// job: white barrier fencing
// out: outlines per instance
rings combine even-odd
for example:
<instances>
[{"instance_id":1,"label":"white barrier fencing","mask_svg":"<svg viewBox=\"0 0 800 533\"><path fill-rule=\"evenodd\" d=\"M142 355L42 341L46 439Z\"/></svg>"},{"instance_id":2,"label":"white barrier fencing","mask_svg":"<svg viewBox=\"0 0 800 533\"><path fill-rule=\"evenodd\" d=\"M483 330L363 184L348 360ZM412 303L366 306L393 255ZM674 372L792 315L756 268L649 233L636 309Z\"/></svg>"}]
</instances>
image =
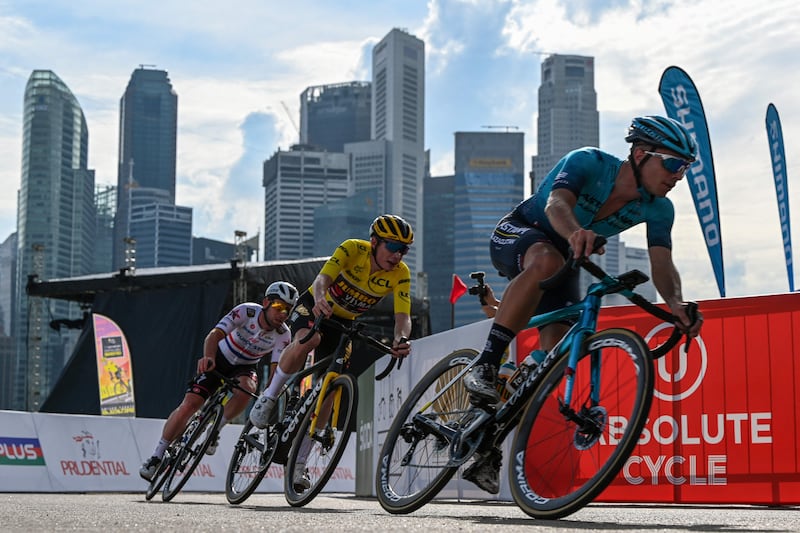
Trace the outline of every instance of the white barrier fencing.
<instances>
[{"instance_id":1,"label":"white barrier fencing","mask_svg":"<svg viewBox=\"0 0 800 533\"><path fill-rule=\"evenodd\" d=\"M61 492L144 491L148 485L138 474L139 466L151 453L160 436L164 420L0 411L0 492ZM222 431L217 453L204 458L185 486L184 491L224 492L226 474L233 447L241 430L241 425L228 424ZM351 441L334 475L325 488L327 492L355 492L355 443ZM283 465L272 465L258 488L258 492L283 492Z\"/></svg>"},{"instance_id":2,"label":"white barrier fencing","mask_svg":"<svg viewBox=\"0 0 800 533\"><path fill-rule=\"evenodd\" d=\"M151 453L160 436L164 420L152 419L0 411L0 492L69 492L144 491L148 485L138 474L139 466ZM402 402L419 379L439 360L456 349L471 348L478 350L483 346L491 321L487 320L413 341L411 356L384 380L376 383L371 428L362 427L353 435L334 475L325 488L325 492L355 493L356 474L363 479L374 479L379 451L392 421ZM241 430L241 425L230 424L222 430L217 453L213 456L206 456L185 486L184 491L224 492L226 474L233 447ZM501 471L501 492L495 498L457 477L446 486L441 497L511 500L504 467ZM272 465L257 491L273 493L283 491L283 465ZM358 453L371 454L372 471L356 472L356 440L361 440ZM376 369L383 369L388 361L388 356L376 363ZM504 452L507 456L509 446L507 441Z\"/></svg>"}]
</instances>

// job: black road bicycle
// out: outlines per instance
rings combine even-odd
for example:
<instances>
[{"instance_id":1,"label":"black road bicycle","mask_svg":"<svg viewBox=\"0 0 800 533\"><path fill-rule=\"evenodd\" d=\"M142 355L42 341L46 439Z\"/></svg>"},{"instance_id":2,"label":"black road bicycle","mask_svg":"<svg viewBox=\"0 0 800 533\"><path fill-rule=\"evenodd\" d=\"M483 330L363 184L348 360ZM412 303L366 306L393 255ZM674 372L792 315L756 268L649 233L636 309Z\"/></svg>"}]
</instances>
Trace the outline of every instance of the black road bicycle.
<instances>
[{"instance_id":1,"label":"black road bicycle","mask_svg":"<svg viewBox=\"0 0 800 533\"><path fill-rule=\"evenodd\" d=\"M583 300L569 307L532 317L527 327L536 327L568 319L576 322L562 339L530 373L507 400L496 405L472 406L461 379L477 358L476 350L457 350L438 362L411 391L386 435L378 460L375 489L382 508L393 514L413 512L434 498L460 468L470 466L476 458L498 448L513 429L518 428L508 459L508 477L514 502L526 513L534 518L555 519L567 516L591 502L616 476L638 441L650 410L654 384L653 359L663 356L677 344L683 335L676 325L668 339L651 350L639 334L626 328L596 329L603 296L618 292L659 319L677 325L677 319L670 313L654 305L632 290L649 279L637 269L612 277L586 258L569 262L550 279L541 282L542 289L557 286L572 268L582 267L600 280L589 287ZM686 307L691 319L696 320L696 303Z\"/></svg>"},{"instance_id":2,"label":"black road bicycle","mask_svg":"<svg viewBox=\"0 0 800 533\"><path fill-rule=\"evenodd\" d=\"M237 378L229 378L212 369L209 373L222 379L222 383L218 390L207 399L202 406L192 417L180 437L170 444L146 491L146 499L150 500L163 486L162 500L167 502L173 499L183 487L203 458L210 444L218 438L225 404L232 397L235 388L255 398L258 396L240 386Z\"/></svg>"},{"instance_id":3,"label":"black road bicycle","mask_svg":"<svg viewBox=\"0 0 800 533\"><path fill-rule=\"evenodd\" d=\"M260 430L247 421L234 448L226 479L226 498L232 504L241 504L254 492L272 464L284 465L284 492L288 503L293 506L302 506L308 503L321 491L336 469L354 428L357 402L357 380L352 376L342 372L350 358L353 341L359 340L378 350L381 355L391 352L391 347L380 340L363 332L364 324L356 321L348 325L320 317L316 319L308 335L298 342L307 342L323 323L336 329L342 333L339 343L333 352L291 377L282 389L268 427ZM301 446L308 452L305 463L311 487L294 486L293 475ZM316 426L323 406L333 409L323 428ZM386 369L375 377L382 380L394 367L397 360L392 358ZM303 383L307 383L310 376L312 384L303 391Z\"/></svg>"}]
</instances>

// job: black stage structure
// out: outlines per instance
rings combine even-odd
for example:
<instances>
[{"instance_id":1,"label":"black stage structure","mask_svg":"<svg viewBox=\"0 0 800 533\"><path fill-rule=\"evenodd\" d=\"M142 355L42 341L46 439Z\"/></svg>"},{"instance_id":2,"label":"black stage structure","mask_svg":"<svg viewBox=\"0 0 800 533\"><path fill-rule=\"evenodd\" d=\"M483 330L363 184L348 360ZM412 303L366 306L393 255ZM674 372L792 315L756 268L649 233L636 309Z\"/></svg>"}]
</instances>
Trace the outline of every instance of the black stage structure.
<instances>
[{"instance_id":1,"label":"black stage structure","mask_svg":"<svg viewBox=\"0 0 800 533\"><path fill-rule=\"evenodd\" d=\"M243 266L233 260L228 264L142 269L131 272L123 268L119 272L56 280L42 281L31 275L27 288L28 297L68 300L79 303L86 311L81 334L69 359L41 408L41 412L100 415L100 408L93 327L90 313L98 313L112 319L125 334L131 355L137 417L166 418L182 399L187 383L195 373L197 360L201 355L205 336L221 317L244 297L248 301L261 303L266 285L279 280L290 281L302 291L310 285L327 258L323 257L297 261L249 263ZM391 296L358 319L366 323L370 332L391 338L393 330L393 303ZM412 299L413 339L430 334L429 304L427 300ZM58 317L50 326L55 327L75 322L74 317Z\"/></svg>"}]
</instances>

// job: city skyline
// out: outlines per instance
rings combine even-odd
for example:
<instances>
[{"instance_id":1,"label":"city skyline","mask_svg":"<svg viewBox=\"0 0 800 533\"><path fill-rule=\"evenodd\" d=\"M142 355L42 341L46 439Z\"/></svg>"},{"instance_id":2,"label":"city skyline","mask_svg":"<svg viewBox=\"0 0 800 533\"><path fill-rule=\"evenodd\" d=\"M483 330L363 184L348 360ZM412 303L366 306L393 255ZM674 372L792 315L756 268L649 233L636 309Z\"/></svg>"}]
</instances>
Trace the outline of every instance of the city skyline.
<instances>
[{"instance_id":1,"label":"city skyline","mask_svg":"<svg viewBox=\"0 0 800 533\"><path fill-rule=\"evenodd\" d=\"M800 104L791 92L799 75L791 67L800 49L800 36L793 34L791 21L800 21L800 8L788 1L762 5L707 0L693 3L681 1L656 6L594 1L590 11L552 1L528 2L389 2L378 7L352 2L335 6L301 1L293 13L275 12L260 3L243 2L235 12L218 13L210 3L132 6L105 12L99 3L68 4L60 1L6 6L0 16L0 50L6 60L0 70L0 179L14 191L19 188L22 120L22 95L26 79L34 69L51 69L69 85L86 113L90 138L88 167L95 169L98 185L116 182L118 105L131 71L146 62L167 71L180 97L176 203L196 208L193 235L231 241L234 229L263 234L261 164L278 148L286 149L299 139L291 121L299 121L299 94L309 86L370 79L371 47L395 26L426 42L426 147L431 149L432 175L452 175L455 131L489 131L482 126L512 126L525 133L525 172L536 152L536 103L540 63L548 53L594 56L600 125L600 147L623 157L628 149L621 137L632 115L664 112L657 89L661 72L672 64L682 67L696 82L707 113L717 177L728 296L786 292L788 286L764 120L767 104L774 103L781 117L787 153L789 194L797 198L792 162L800 160L798 143ZM676 205L675 260L683 276L685 297L698 299L719 297L688 188L683 183L670 195ZM16 193L0 199L0 240L14 232L16 223ZM632 230L621 235L630 246L643 246L643 232ZM316 27L302 15L311 9L326 26ZM799 222L797 201L789 201L796 227ZM252 217L235 216L256 209ZM761 225L752 224L754 211Z\"/></svg>"}]
</instances>

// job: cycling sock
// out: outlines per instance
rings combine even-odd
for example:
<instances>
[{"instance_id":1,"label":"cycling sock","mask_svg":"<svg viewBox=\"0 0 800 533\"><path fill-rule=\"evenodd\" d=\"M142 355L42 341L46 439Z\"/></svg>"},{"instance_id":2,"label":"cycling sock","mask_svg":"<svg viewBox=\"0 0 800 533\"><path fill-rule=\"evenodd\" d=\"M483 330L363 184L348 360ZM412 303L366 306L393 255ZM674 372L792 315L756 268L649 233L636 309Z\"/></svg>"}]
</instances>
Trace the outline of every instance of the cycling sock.
<instances>
[{"instance_id":1,"label":"cycling sock","mask_svg":"<svg viewBox=\"0 0 800 533\"><path fill-rule=\"evenodd\" d=\"M228 419L223 415L221 418L219 429L223 428L228 422Z\"/></svg>"},{"instance_id":2,"label":"cycling sock","mask_svg":"<svg viewBox=\"0 0 800 533\"><path fill-rule=\"evenodd\" d=\"M170 443L170 441L165 439L161 437L152 455L159 458L162 458L164 454Z\"/></svg>"},{"instance_id":3,"label":"cycling sock","mask_svg":"<svg viewBox=\"0 0 800 533\"><path fill-rule=\"evenodd\" d=\"M276 366L275 374L272 378L268 387L261 397L267 397L276 399L281 389L291 375L291 373L287 374L279 366Z\"/></svg>"},{"instance_id":4,"label":"cycling sock","mask_svg":"<svg viewBox=\"0 0 800 533\"><path fill-rule=\"evenodd\" d=\"M499 367L502 356L515 336L513 331L501 325L494 323L491 328L484 348L478 360L478 363L487 363L492 364L495 368Z\"/></svg>"}]
</instances>

